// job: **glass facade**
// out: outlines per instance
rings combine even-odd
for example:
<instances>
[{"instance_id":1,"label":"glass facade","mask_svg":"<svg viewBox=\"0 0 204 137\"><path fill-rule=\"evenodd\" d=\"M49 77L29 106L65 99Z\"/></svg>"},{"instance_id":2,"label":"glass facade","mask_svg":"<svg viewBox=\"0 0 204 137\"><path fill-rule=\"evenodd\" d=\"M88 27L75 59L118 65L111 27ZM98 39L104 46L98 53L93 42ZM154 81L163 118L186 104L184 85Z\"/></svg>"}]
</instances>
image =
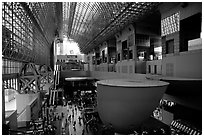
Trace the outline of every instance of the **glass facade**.
<instances>
[{"instance_id":1,"label":"glass facade","mask_svg":"<svg viewBox=\"0 0 204 137\"><path fill-rule=\"evenodd\" d=\"M55 7L55 3L30 3L8 2L3 2L2 5L2 50L3 58L7 58L17 60L24 62L32 62L38 64L45 64L49 65L50 61L50 46L54 39L54 32L57 27L57 21L55 11L56 13Z\"/></svg>"},{"instance_id":2,"label":"glass facade","mask_svg":"<svg viewBox=\"0 0 204 137\"><path fill-rule=\"evenodd\" d=\"M21 69L22 63L21 62L9 60L7 59L3 59L2 62L2 74L6 74L19 73L20 71L20 67Z\"/></svg>"}]
</instances>

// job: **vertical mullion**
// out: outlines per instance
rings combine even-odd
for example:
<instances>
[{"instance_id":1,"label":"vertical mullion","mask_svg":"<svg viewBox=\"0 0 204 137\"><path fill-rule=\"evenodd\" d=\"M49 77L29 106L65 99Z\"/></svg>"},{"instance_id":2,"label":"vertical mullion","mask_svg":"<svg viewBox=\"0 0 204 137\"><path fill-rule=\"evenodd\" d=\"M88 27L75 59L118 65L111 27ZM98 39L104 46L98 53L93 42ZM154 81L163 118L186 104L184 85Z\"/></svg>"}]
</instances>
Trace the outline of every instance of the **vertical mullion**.
<instances>
[{"instance_id":1,"label":"vertical mullion","mask_svg":"<svg viewBox=\"0 0 204 137\"><path fill-rule=\"evenodd\" d=\"M12 5L12 10L11 8L12 12L11 10L12 14L12 47L14 47L14 18L13 13L14 15L13 9L14 5L13 7L13 2L11 3ZM13 48L12 50L14 50Z\"/></svg>"}]
</instances>

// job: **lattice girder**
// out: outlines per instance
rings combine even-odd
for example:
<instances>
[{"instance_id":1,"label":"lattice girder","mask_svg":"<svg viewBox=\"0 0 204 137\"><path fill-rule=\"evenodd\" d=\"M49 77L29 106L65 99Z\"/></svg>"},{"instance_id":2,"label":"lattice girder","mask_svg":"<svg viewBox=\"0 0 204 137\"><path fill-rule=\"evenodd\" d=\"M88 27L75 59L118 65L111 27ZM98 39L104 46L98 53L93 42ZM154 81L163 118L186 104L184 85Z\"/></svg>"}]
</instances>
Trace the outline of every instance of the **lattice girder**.
<instances>
[{"instance_id":1,"label":"lattice girder","mask_svg":"<svg viewBox=\"0 0 204 137\"><path fill-rule=\"evenodd\" d=\"M34 63L24 63L22 66L22 67L19 74L20 75L19 78L19 85L20 93L28 94L29 93L37 93L40 89L40 80L41 76L38 71Z\"/></svg>"},{"instance_id":2,"label":"lattice girder","mask_svg":"<svg viewBox=\"0 0 204 137\"><path fill-rule=\"evenodd\" d=\"M36 93L38 92L40 88L39 87L39 76L21 76L19 79L20 85L19 83L20 87L20 93L23 94L32 93Z\"/></svg>"},{"instance_id":3,"label":"lattice girder","mask_svg":"<svg viewBox=\"0 0 204 137\"><path fill-rule=\"evenodd\" d=\"M54 82L54 73L51 68L45 65L42 65L40 66L38 71L39 71L41 77L40 78L40 88L42 91L43 87L47 84L50 84Z\"/></svg>"}]
</instances>

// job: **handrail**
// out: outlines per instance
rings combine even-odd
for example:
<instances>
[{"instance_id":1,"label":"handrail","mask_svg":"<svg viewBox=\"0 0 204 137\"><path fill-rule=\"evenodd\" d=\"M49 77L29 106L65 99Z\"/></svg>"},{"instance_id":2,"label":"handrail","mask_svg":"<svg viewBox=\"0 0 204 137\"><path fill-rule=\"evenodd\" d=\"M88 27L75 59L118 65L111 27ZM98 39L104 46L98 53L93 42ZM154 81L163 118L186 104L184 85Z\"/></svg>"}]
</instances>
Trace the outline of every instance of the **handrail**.
<instances>
[{"instance_id":1,"label":"handrail","mask_svg":"<svg viewBox=\"0 0 204 137\"><path fill-rule=\"evenodd\" d=\"M59 70L54 70L54 85L53 89L49 89L51 90L50 95L50 99L49 104L50 104L54 105L56 97L56 93L57 85L59 84L59 80L60 74L59 76L60 72Z\"/></svg>"}]
</instances>

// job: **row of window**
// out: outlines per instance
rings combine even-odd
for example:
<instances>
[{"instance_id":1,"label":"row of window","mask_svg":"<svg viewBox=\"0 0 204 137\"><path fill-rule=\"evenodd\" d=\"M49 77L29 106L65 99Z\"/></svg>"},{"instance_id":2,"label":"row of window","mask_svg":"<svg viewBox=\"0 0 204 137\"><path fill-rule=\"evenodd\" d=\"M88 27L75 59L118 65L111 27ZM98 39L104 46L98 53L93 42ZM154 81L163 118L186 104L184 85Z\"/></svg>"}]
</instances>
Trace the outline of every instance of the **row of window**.
<instances>
[{"instance_id":1,"label":"row of window","mask_svg":"<svg viewBox=\"0 0 204 137\"><path fill-rule=\"evenodd\" d=\"M13 89L18 90L18 87L17 78L13 78L11 79L3 80L3 85L4 89ZM7 94L9 93L4 93Z\"/></svg>"},{"instance_id":2,"label":"row of window","mask_svg":"<svg viewBox=\"0 0 204 137\"><path fill-rule=\"evenodd\" d=\"M20 67L21 69L22 63L21 62L13 61L7 59L3 59L2 62L2 74L6 74L19 73L20 71Z\"/></svg>"},{"instance_id":3,"label":"row of window","mask_svg":"<svg viewBox=\"0 0 204 137\"><path fill-rule=\"evenodd\" d=\"M57 62L78 62L78 60L74 60L70 59L69 60L65 59L57 59Z\"/></svg>"},{"instance_id":4,"label":"row of window","mask_svg":"<svg viewBox=\"0 0 204 137\"><path fill-rule=\"evenodd\" d=\"M157 65L154 65L154 74L157 74ZM148 65L148 73L152 73L151 69L151 65Z\"/></svg>"}]
</instances>

